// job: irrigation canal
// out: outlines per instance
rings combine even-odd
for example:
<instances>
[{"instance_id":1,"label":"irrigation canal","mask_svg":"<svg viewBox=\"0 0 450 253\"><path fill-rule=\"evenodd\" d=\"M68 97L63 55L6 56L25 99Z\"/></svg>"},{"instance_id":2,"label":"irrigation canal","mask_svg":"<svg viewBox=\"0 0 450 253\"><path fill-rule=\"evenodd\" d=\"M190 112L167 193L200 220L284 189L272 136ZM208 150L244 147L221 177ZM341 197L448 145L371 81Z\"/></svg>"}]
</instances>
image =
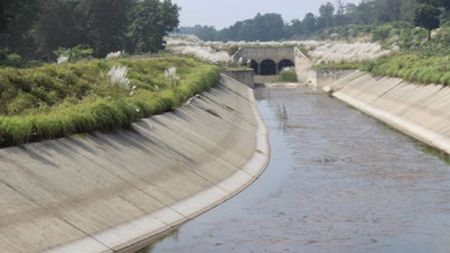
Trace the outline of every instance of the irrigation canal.
<instances>
[{"instance_id":1,"label":"irrigation canal","mask_svg":"<svg viewBox=\"0 0 450 253\"><path fill-rule=\"evenodd\" d=\"M326 95L309 93L306 89L267 88L257 90L258 107L269 129L272 152L271 162L265 174L243 193L215 209L189 222L141 252L148 253L204 253L255 252L259 253L288 252L304 253L339 252L345 253L376 252L417 253L450 252L450 165L441 158L428 152L422 145Z\"/></svg>"}]
</instances>

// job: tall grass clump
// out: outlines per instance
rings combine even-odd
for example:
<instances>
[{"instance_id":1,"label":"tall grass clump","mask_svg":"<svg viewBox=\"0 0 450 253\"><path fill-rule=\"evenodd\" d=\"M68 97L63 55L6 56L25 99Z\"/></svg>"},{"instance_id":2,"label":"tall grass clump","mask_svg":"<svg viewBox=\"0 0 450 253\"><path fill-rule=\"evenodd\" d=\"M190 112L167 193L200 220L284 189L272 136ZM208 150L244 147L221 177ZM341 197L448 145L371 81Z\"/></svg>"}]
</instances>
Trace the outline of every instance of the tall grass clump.
<instances>
[{"instance_id":1,"label":"tall grass clump","mask_svg":"<svg viewBox=\"0 0 450 253\"><path fill-rule=\"evenodd\" d=\"M127 77L128 71L128 67L124 66L113 66L108 73L109 79L110 77L110 82L112 86L117 86L127 90L131 89L130 88L130 81Z\"/></svg>"},{"instance_id":2,"label":"tall grass clump","mask_svg":"<svg viewBox=\"0 0 450 253\"><path fill-rule=\"evenodd\" d=\"M288 67L281 70L278 77L278 81L281 82L292 82L290 83L298 82L297 74L294 68L292 68Z\"/></svg>"},{"instance_id":3,"label":"tall grass clump","mask_svg":"<svg viewBox=\"0 0 450 253\"><path fill-rule=\"evenodd\" d=\"M172 110L186 102L190 97L211 87L216 84L219 78L219 72L218 67L200 62L190 58L168 57L146 58L84 61L59 65L46 65L38 68L24 69L5 68L0 70L0 146L19 145L28 142L61 137L73 134L116 129L130 124L142 118ZM176 67L179 78L178 84L174 87L165 74L165 70L171 67ZM132 93L129 87L133 87Z\"/></svg>"}]
</instances>

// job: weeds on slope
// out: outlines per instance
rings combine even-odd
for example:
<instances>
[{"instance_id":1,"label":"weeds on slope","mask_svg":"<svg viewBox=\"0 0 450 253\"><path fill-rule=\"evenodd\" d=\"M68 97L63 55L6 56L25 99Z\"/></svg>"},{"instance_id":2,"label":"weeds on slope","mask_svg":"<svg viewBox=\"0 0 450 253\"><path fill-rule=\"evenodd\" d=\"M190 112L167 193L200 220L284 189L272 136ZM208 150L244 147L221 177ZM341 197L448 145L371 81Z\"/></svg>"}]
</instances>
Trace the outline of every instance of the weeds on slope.
<instances>
[{"instance_id":1,"label":"weeds on slope","mask_svg":"<svg viewBox=\"0 0 450 253\"><path fill-rule=\"evenodd\" d=\"M297 74L294 68L285 68L281 70L278 77L278 81L281 82L289 82L293 83L298 82Z\"/></svg>"},{"instance_id":2,"label":"weeds on slope","mask_svg":"<svg viewBox=\"0 0 450 253\"><path fill-rule=\"evenodd\" d=\"M157 58L138 58L111 60L96 60L60 65L46 65L42 67L29 69L18 69L10 68L0 69L0 146L20 145L27 142L62 137L77 133L82 133L100 130L110 130L126 126L142 118L172 110L179 106L196 94L203 91L216 84L219 78L219 71L217 67L188 58L174 57L159 57ZM130 90L119 85L112 85L108 73L115 66L127 66L127 74ZM171 67L176 67L180 78L178 85L174 87L165 75L165 70Z\"/></svg>"},{"instance_id":3,"label":"weeds on slope","mask_svg":"<svg viewBox=\"0 0 450 253\"><path fill-rule=\"evenodd\" d=\"M368 72L374 75L397 77L408 81L417 83L450 85L450 56L446 55L439 56L433 55L405 53L407 54L400 54L385 58L380 59L362 66L361 70Z\"/></svg>"},{"instance_id":4,"label":"weeds on slope","mask_svg":"<svg viewBox=\"0 0 450 253\"><path fill-rule=\"evenodd\" d=\"M321 64L315 66L315 69L320 70L343 70L358 69L372 74L376 76L384 76L401 78L401 79L415 83L428 84L435 84L450 85L450 55L431 55L420 53L402 53L381 58L370 62L351 63L345 62Z\"/></svg>"}]
</instances>

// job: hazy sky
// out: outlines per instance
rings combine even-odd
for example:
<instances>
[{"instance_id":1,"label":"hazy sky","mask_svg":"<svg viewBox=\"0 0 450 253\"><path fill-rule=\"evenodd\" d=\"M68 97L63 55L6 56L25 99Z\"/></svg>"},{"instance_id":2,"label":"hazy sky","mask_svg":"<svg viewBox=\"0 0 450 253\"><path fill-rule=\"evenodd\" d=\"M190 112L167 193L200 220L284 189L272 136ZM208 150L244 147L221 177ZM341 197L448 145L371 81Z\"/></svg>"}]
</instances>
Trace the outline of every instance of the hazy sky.
<instances>
[{"instance_id":1,"label":"hazy sky","mask_svg":"<svg viewBox=\"0 0 450 253\"><path fill-rule=\"evenodd\" d=\"M259 12L263 14L273 12L282 14L284 19L289 21L295 18L303 19L306 13L311 12L317 14L321 4L329 1L334 4L336 0L248 0L172 0L182 8L181 15L181 26L191 26L196 24L207 25L212 25L221 28L226 27L233 24L237 21L254 17ZM357 3L361 0L344 0L345 3Z\"/></svg>"}]
</instances>

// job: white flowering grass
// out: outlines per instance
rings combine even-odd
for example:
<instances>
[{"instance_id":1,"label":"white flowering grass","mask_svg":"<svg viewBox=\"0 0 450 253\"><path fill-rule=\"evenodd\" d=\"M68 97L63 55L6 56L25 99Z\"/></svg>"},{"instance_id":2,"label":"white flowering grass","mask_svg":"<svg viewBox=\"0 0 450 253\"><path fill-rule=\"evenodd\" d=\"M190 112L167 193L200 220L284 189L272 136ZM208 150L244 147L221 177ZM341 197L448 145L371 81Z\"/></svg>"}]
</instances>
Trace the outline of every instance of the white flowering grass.
<instances>
[{"instance_id":1,"label":"white flowering grass","mask_svg":"<svg viewBox=\"0 0 450 253\"><path fill-rule=\"evenodd\" d=\"M187 45L189 46L178 46L169 48L170 51L175 54L182 55L187 55L196 57L201 59L215 64L232 62L232 58L227 52L219 50L216 50L211 47L199 46L191 46Z\"/></svg>"},{"instance_id":2,"label":"white flowering grass","mask_svg":"<svg viewBox=\"0 0 450 253\"><path fill-rule=\"evenodd\" d=\"M68 63L69 61L69 56L64 55L60 55L57 60L57 63L58 65Z\"/></svg>"},{"instance_id":3,"label":"white flowering grass","mask_svg":"<svg viewBox=\"0 0 450 253\"><path fill-rule=\"evenodd\" d=\"M176 67L171 67L165 70L165 76L170 80L172 88L175 89L178 84L179 80L180 82L180 77L177 73L177 71Z\"/></svg>"},{"instance_id":4,"label":"white flowering grass","mask_svg":"<svg viewBox=\"0 0 450 253\"><path fill-rule=\"evenodd\" d=\"M202 41L194 36L178 36L173 38L169 36L167 39L175 54L192 55L214 63L227 62L231 62L231 57L224 50L235 47L299 47L304 48L315 62L324 62L328 63L333 62L359 62L377 59L390 54L399 49L393 48L389 50L382 48L380 44L376 43L366 42L366 39L356 40L354 42L338 41L317 41L313 40L299 41L271 41L267 42L251 41L253 42L239 41L220 42L212 41Z\"/></svg>"},{"instance_id":5,"label":"white flowering grass","mask_svg":"<svg viewBox=\"0 0 450 253\"><path fill-rule=\"evenodd\" d=\"M130 90L130 82L128 78L127 79L128 69L126 66L113 66L108 73L108 77L110 78L110 84L113 86L117 86L127 90Z\"/></svg>"},{"instance_id":6,"label":"white flowering grass","mask_svg":"<svg viewBox=\"0 0 450 253\"><path fill-rule=\"evenodd\" d=\"M365 61L374 60L387 55L391 54L394 50L386 50L381 47L378 43L356 42L352 43L342 42L329 42L329 43L321 45L316 48L310 52L311 57L317 62L322 62L326 63L335 62L360 62Z\"/></svg>"},{"instance_id":7,"label":"white flowering grass","mask_svg":"<svg viewBox=\"0 0 450 253\"><path fill-rule=\"evenodd\" d=\"M122 51L118 51L116 52L112 52L108 54L107 53L106 59L108 60L120 58L123 54L123 52Z\"/></svg>"}]
</instances>

